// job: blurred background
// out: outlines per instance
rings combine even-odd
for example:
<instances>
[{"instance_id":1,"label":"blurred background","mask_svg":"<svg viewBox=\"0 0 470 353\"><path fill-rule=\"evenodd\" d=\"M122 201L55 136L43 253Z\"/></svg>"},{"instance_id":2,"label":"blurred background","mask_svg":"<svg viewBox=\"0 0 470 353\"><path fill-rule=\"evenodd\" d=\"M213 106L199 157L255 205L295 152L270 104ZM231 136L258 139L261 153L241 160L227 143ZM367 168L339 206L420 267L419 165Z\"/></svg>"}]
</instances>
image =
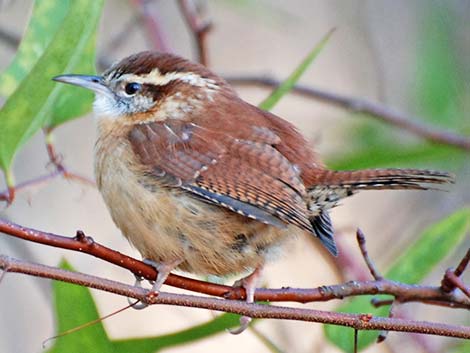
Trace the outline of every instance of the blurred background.
<instances>
[{"instance_id":1,"label":"blurred background","mask_svg":"<svg viewBox=\"0 0 470 353\"><path fill-rule=\"evenodd\" d=\"M302 84L338 94L381 103L414 119L470 135L470 0L415 0L411 1L267 0L197 1L202 18L213 23L207 38L208 63L211 69L227 77L268 76L282 80L293 70L315 44L333 27L336 31L312 66L301 79ZM456 174L458 183L447 188L449 192L365 192L346 200L332 214L342 255L333 260L310 239L296 239L283 257L265 269L265 284L270 287L314 287L355 279L369 279L353 235L358 226L366 235L369 254L383 272L423 229L470 202L470 154L456 148L433 145L419 137L366 116L341 109L304 96L288 95L275 107L274 113L292 122L308 137L329 167L340 169L387 167L417 167L448 170ZM69 236L81 229L101 243L124 253L140 258L114 225L99 194L94 188L57 178L47 184L20 194L11 207L0 209L0 215L22 225ZM155 27L169 50L186 57L196 59L195 43L175 1L106 0L98 40L98 72L114 61L135 52L155 48ZM0 352L32 353L42 351L41 342L55 333L50 281L7 273L0 286ZM204 310L174 307L155 306L142 311L128 310L103 322L109 335L114 339L170 333L209 320L214 314ZM130 283L135 280L130 273L90 257L1 236L0 242L1 253L54 266L64 257L79 271ZM336 352L340 351L325 340L321 324L263 320L255 326L283 352ZM93 178L92 158L95 130L93 118L89 115L61 126L54 134L56 147L69 169ZM18 43L27 24L33 2L25 0L0 1L0 73L14 57ZM187 345L165 350L169 352L271 352L269 348L251 331L238 336L225 333ZM444 352L457 341L435 337L391 333L385 343L369 347L365 352ZM14 167L16 179L22 181L44 173L48 160L43 136L40 132L21 150ZM398 315L416 319L470 324L468 312L407 303L399 308ZM92 291L102 316L128 304L124 298L101 292ZM440 264L424 283L437 284L446 268L455 265L470 245L469 238L446 262ZM256 105L269 94L269 89L248 85L235 85L239 95ZM339 302L302 305L325 310L333 309Z\"/></svg>"}]
</instances>

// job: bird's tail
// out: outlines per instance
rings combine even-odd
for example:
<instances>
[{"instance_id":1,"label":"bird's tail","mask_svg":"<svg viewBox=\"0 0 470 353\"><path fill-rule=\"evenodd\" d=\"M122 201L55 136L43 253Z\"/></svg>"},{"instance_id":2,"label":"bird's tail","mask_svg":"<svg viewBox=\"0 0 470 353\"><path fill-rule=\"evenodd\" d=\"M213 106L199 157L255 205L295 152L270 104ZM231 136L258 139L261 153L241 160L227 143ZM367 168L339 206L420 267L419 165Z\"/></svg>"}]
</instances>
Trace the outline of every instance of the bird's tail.
<instances>
[{"instance_id":1,"label":"bird's tail","mask_svg":"<svg viewBox=\"0 0 470 353\"><path fill-rule=\"evenodd\" d=\"M412 169L365 169L367 170L349 171L337 171L325 170L319 173L311 190L324 185L330 188L351 189L352 191L382 189L408 189L423 190L432 189L431 184L445 184L454 182L454 176L446 172L430 170Z\"/></svg>"},{"instance_id":2,"label":"bird's tail","mask_svg":"<svg viewBox=\"0 0 470 353\"><path fill-rule=\"evenodd\" d=\"M323 170L316 174L316 179L310 188L308 188L308 208L312 215L309 219L311 223L316 235L327 249L334 255L338 253L334 239L334 230L327 210L336 206L339 200L353 194L358 191L363 190L400 189L422 190L435 189L432 185L450 183L454 183L454 176L448 173L444 172L430 170L410 169L368 169L370 170L348 171L339 171Z\"/></svg>"}]
</instances>

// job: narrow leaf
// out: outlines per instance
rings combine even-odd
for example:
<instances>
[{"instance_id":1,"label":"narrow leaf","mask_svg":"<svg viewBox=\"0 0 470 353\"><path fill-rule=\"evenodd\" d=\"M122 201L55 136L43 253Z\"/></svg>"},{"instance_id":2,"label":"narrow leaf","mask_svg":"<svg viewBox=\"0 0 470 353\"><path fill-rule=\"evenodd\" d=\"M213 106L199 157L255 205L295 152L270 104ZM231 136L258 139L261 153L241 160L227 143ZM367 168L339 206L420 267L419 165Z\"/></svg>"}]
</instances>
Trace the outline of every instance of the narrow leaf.
<instances>
[{"instance_id":1,"label":"narrow leaf","mask_svg":"<svg viewBox=\"0 0 470 353\"><path fill-rule=\"evenodd\" d=\"M0 76L0 94L6 97L13 93L25 76L29 73L52 40L57 30L61 24L69 6L69 0L52 2L48 0L35 0L31 18L26 31L13 61L8 67Z\"/></svg>"},{"instance_id":2,"label":"narrow leaf","mask_svg":"<svg viewBox=\"0 0 470 353\"><path fill-rule=\"evenodd\" d=\"M81 286L63 282L54 281L53 286L54 302L56 317L56 325L58 333L62 333L66 331L95 320L99 318L98 311L88 288ZM89 352L112 353L112 348L102 323L99 322L93 325L52 340L52 346L46 353L60 353L62 352L75 353ZM73 270L67 262L63 261L59 267L69 270Z\"/></svg>"},{"instance_id":3,"label":"narrow leaf","mask_svg":"<svg viewBox=\"0 0 470 353\"><path fill-rule=\"evenodd\" d=\"M83 0L79 1L72 1L64 18L54 37L31 71L20 84L16 90L8 99L0 112L0 124L2 128L0 132L0 166L5 172L9 169L15 154L20 146L22 145L50 119L50 114L63 88L51 81L51 77L71 70L79 64L82 57L83 50L87 48L94 35L96 26L102 8L103 0Z\"/></svg>"},{"instance_id":4,"label":"narrow leaf","mask_svg":"<svg viewBox=\"0 0 470 353\"><path fill-rule=\"evenodd\" d=\"M264 110L270 110L278 103L280 99L292 89L303 74L318 55L321 51L333 33L335 29L331 29L323 38L312 50L307 56L287 79L267 97L264 101L259 104L259 107Z\"/></svg>"},{"instance_id":5,"label":"narrow leaf","mask_svg":"<svg viewBox=\"0 0 470 353\"><path fill-rule=\"evenodd\" d=\"M385 275L385 278L392 279L401 282L412 284L417 284L438 264L456 248L465 238L470 229L470 208L464 208L454 213L443 220L431 226L423 232L411 246L398 258L390 269ZM374 296L361 296L352 300L348 303L340 306L337 310L339 312L358 313L370 313L375 316L388 316L389 307L373 308L370 303L370 299ZM352 330L344 327L327 325L325 331L328 340L345 352L352 352L353 347ZM359 334L359 348L362 349L374 342L377 337L377 332L373 331L361 331ZM389 296L375 296L381 298L389 298Z\"/></svg>"},{"instance_id":6,"label":"narrow leaf","mask_svg":"<svg viewBox=\"0 0 470 353\"><path fill-rule=\"evenodd\" d=\"M386 274L386 278L412 284L417 284L437 265L447 256L464 240L466 235L470 228L470 208L464 208L449 216L443 220L427 228L413 244L400 256L396 259L395 263Z\"/></svg>"},{"instance_id":7,"label":"narrow leaf","mask_svg":"<svg viewBox=\"0 0 470 353\"><path fill-rule=\"evenodd\" d=\"M172 333L153 337L124 339L125 340L111 340L107 335L102 322L97 323L54 339L45 345L50 346L46 353L55 353L64 352L73 353L77 352L122 353L134 352L145 353L152 353L167 347L172 347L196 341L224 332L228 329L239 325L239 315L225 313L205 323ZM96 320L100 317L89 289L85 287L63 282L53 281L53 289L57 331L59 334ZM70 271L74 270L66 261L62 261L60 267Z\"/></svg>"},{"instance_id":8,"label":"narrow leaf","mask_svg":"<svg viewBox=\"0 0 470 353\"><path fill-rule=\"evenodd\" d=\"M207 338L219 333L225 333L227 329L235 327L239 324L239 316L237 315L225 313L206 323L192 327L191 328L168 334L154 337L131 339L117 341L113 341L113 353L120 353L136 352L143 353L151 353L159 351L163 349L193 342L198 341L202 339Z\"/></svg>"}]
</instances>

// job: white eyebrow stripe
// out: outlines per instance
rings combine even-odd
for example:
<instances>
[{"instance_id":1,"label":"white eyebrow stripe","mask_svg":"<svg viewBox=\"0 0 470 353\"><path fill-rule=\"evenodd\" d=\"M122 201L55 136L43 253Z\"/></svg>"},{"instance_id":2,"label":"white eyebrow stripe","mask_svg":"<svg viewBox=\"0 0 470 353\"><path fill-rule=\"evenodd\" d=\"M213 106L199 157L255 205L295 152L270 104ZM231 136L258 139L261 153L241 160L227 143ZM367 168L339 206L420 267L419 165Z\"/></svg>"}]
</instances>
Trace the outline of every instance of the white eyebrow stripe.
<instances>
[{"instance_id":1,"label":"white eyebrow stripe","mask_svg":"<svg viewBox=\"0 0 470 353\"><path fill-rule=\"evenodd\" d=\"M128 82L136 82L142 84L150 84L154 85L163 86L173 81L178 80L189 83L194 86L202 87L206 87L214 89L218 88L214 80L202 77L194 72L169 72L165 74L161 74L160 70L157 67L150 72L146 74L139 75L129 74L122 75L119 80L124 80Z\"/></svg>"}]
</instances>

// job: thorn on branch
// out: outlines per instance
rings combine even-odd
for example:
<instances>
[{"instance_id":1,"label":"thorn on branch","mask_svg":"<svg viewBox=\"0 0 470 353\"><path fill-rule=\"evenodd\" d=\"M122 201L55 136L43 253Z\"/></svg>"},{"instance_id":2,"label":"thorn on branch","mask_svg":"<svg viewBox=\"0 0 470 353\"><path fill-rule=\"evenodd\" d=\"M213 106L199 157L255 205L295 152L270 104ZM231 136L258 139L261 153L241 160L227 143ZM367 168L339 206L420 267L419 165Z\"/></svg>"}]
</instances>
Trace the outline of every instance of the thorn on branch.
<instances>
[{"instance_id":1,"label":"thorn on branch","mask_svg":"<svg viewBox=\"0 0 470 353\"><path fill-rule=\"evenodd\" d=\"M76 232L75 239L76 240L80 242L85 242L87 237L86 237L85 233L81 230L77 230ZM91 237L90 239L92 239Z\"/></svg>"}]
</instances>

